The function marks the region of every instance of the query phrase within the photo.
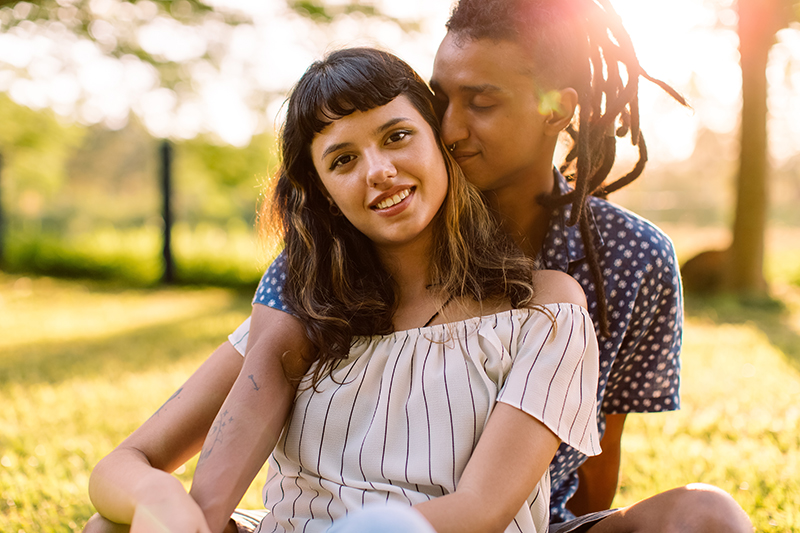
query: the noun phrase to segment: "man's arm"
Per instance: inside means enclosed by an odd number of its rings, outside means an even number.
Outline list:
[[[602,451],[600,455],[588,458],[578,469],[579,485],[575,494],[567,503],[567,508],[577,516],[609,509],[614,499],[618,484],[621,454],[621,439],[625,420],[627,415],[623,414],[611,414],[606,416],[606,429],[601,442]]]

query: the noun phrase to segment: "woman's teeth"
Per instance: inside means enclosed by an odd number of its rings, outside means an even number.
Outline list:
[[[376,205],[376,209],[385,209],[394,205],[398,203],[407,197],[411,193],[410,189],[407,189],[400,192],[389,198],[383,200]]]

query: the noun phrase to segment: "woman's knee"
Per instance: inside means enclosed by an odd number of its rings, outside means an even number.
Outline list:
[[[408,506],[399,504],[390,504],[386,505],[373,505],[353,513],[342,519],[336,521],[327,533],[435,533],[430,525],[419,512]]]

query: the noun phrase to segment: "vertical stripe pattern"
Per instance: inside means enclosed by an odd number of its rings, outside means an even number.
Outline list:
[[[596,336],[589,315],[583,308],[569,304],[546,305],[555,317],[535,309],[512,310],[498,314],[356,340],[350,354],[317,388],[298,391],[295,407],[269,463],[270,475],[264,490],[265,506],[271,511],[261,524],[261,531],[304,531],[310,533],[325,531],[335,519],[366,504],[392,501],[412,505],[453,492],[496,402],[504,402],[539,419],[563,441],[590,456],[600,452],[595,416],[598,361]],[[549,474],[545,474],[506,531],[541,532],[548,530]]]

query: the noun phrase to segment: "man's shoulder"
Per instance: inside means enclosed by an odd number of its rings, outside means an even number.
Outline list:
[[[617,204],[601,198],[591,197],[589,201],[596,224],[605,244],[619,251],[636,249],[649,250],[651,257],[655,251],[659,257],[674,257],[674,246],[668,235],[652,222]]]

